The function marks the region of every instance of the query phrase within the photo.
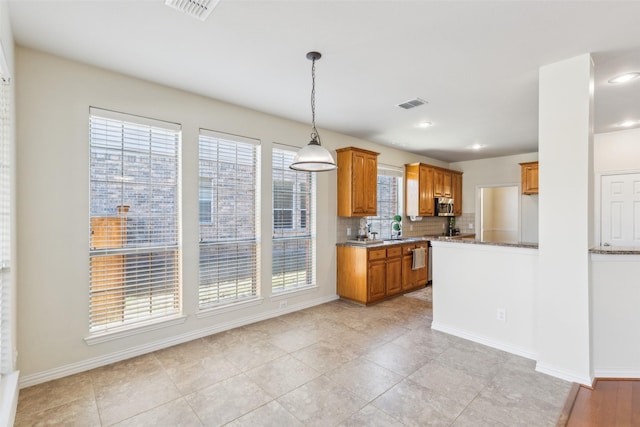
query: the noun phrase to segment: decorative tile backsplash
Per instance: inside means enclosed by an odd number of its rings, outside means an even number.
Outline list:
[[[449,219],[446,217],[423,217],[421,221],[410,221],[407,217],[403,217],[402,226],[402,235],[405,237],[415,237],[441,235],[445,233],[448,228],[448,223]],[[337,226],[337,242],[344,242],[350,239],[356,239],[360,222],[360,218],[338,217]],[[474,233],[474,230],[467,227],[470,222],[472,225],[475,220],[475,216],[472,212],[471,214],[464,214],[460,217],[456,217],[456,228],[460,228],[460,233],[465,234]],[[379,226],[377,224],[372,227],[372,231],[381,232],[375,228]],[[352,235],[346,235],[349,228]],[[391,222],[386,226],[390,231]]]

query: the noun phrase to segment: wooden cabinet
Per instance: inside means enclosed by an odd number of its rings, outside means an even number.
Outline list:
[[[338,167],[337,182],[337,194],[338,216],[346,217],[373,216],[377,215],[377,158],[379,153],[352,147],[337,149],[337,163]]]
[[[95,324],[102,324],[110,322],[122,322],[124,313],[124,291],[125,259],[124,255],[91,255],[90,266],[91,282],[90,295],[92,311],[91,316],[91,322]],[[116,217],[91,217],[91,250],[122,248],[126,242],[126,219],[123,214]]]
[[[387,249],[386,270],[386,295],[389,296],[395,295],[402,292],[402,248],[399,246],[395,246]]]
[[[527,195],[538,194],[538,161],[534,162],[520,163],[521,169],[521,178],[522,194]]]
[[[368,268],[368,284],[367,289],[368,293],[367,298],[367,302],[374,301],[386,297],[386,260],[381,260],[379,261],[370,261]]]
[[[402,245],[402,251],[403,255],[402,260],[402,291],[410,291],[426,285],[428,280],[428,265],[427,261],[429,248],[426,242],[417,244]],[[413,270],[413,251],[417,248],[425,248],[425,253],[424,268]]]
[[[408,216],[433,216],[435,212],[434,197],[433,193],[434,185],[434,168],[424,164],[417,163],[405,165],[405,214]]]
[[[462,173],[451,171],[452,181],[452,188],[451,193],[454,200],[454,216],[462,216]]]
[[[452,175],[450,171],[443,169],[434,169],[434,197],[452,197]]]
[[[340,297],[358,302],[363,304],[367,304],[426,285],[427,281],[427,266],[425,261],[425,268],[417,270],[412,270],[412,250],[418,245],[414,244],[402,245],[398,244],[393,246],[371,248],[352,246],[337,246],[337,292]],[[427,242],[418,244],[426,248]]]
[[[462,172],[444,169],[421,163],[405,164],[405,214],[408,216],[435,216],[435,197],[448,197],[454,199],[454,214],[457,216],[462,215]]]

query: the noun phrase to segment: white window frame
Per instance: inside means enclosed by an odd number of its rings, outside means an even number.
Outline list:
[[[15,370],[15,340],[14,333],[15,329],[14,318],[14,279],[12,271],[13,222],[14,182],[13,178],[14,158],[13,149],[14,145],[13,124],[12,80],[2,44],[0,47],[0,374],[3,380]]]
[[[92,192],[90,199],[91,235],[89,246],[90,270],[89,335],[85,341],[92,344],[157,328],[161,325],[184,321],[181,298],[180,173],[181,125],[173,123],[91,107],[89,111],[91,188],[101,192],[101,196]],[[119,169],[113,166],[119,157],[122,165]]]
[[[260,282],[260,179],[261,175],[260,154],[260,140],[204,129],[200,129],[199,138],[199,185],[210,180],[212,192],[211,222],[199,222],[199,286],[198,299],[199,315],[205,315],[209,312],[216,312],[233,305],[251,303],[259,298]],[[247,204],[253,207],[253,212],[247,211]],[[252,167],[253,176],[248,172]],[[235,160],[230,157],[235,155]]]
[[[316,177],[313,173],[290,170],[289,166],[298,149],[284,145],[274,144],[272,150],[272,294],[275,295],[317,287],[316,274]],[[292,222],[291,227],[276,227],[276,183],[291,182],[292,193]],[[293,250],[297,253],[281,257],[277,256],[282,246],[284,251]],[[302,262],[305,266],[304,270],[292,271],[287,271],[294,264],[299,266]],[[304,252],[304,260],[299,257],[300,251]],[[306,202],[303,210],[302,202]]]
[[[371,230],[378,233],[377,237],[383,239],[387,239],[391,238],[391,229],[394,215],[403,215],[403,172],[402,168],[382,164],[378,164],[377,179],[378,183],[377,188],[377,211],[378,215],[366,218],[371,226]],[[397,204],[396,209],[385,213],[384,205],[389,201],[379,193],[382,187],[380,183],[381,177],[392,177],[397,179],[397,186],[396,190],[397,198],[396,202]]]

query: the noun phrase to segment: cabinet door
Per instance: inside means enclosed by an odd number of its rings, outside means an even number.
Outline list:
[[[386,292],[387,296],[394,295],[402,291],[402,259],[403,258],[399,257],[387,259],[386,268]]]
[[[416,274],[416,286],[425,286],[428,281],[428,253],[429,249],[427,245],[419,245],[416,247],[421,247],[425,249],[425,258],[424,263],[425,267],[417,270],[414,270]]]
[[[420,165],[419,174],[419,216],[434,216],[435,209],[434,202],[434,169],[425,165]]]
[[[444,197],[444,173],[442,170],[437,169],[433,172],[434,176],[433,193],[434,197]]]
[[[413,289],[417,286],[417,276],[412,268],[412,255],[405,255],[402,259],[402,290],[405,291]]]
[[[367,215],[377,215],[377,156],[366,154],[365,156],[364,179],[364,210]]]
[[[462,216],[462,174],[456,173],[452,173],[452,197],[454,200],[454,216]]]
[[[522,194],[528,195],[535,194],[539,194],[538,187],[538,162],[532,162],[528,163],[521,163],[521,174]]]
[[[386,264],[385,260],[380,260],[376,261],[369,262],[368,277],[368,302],[370,302],[382,298],[386,295],[385,287],[386,277]]]
[[[442,189],[442,193],[444,197],[452,197],[452,174],[449,172],[443,172],[442,175],[443,184]]]
[[[353,152],[352,165],[352,187],[351,191],[352,199],[352,212],[355,214],[362,214],[366,213],[366,185],[368,182],[368,177],[365,176],[365,173],[367,162],[366,154],[361,152]]]

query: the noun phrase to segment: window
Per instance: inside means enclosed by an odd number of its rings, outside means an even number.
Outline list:
[[[106,332],[115,327],[138,324],[152,320],[162,320],[180,313],[178,206],[178,155],[180,148],[180,125],[92,108],[90,112],[90,214],[91,218],[90,261],[91,270],[90,285],[90,332],[95,333]]]
[[[251,139],[201,129],[199,138],[200,214],[199,304],[201,309],[248,299],[257,296],[259,247],[258,243],[259,227],[259,142]]]
[[[209,178],[200,178],[199,183],[199,222],[201,223],[210,224],[212,221],[212,212],[213,190],[213,181]]]
[[[0,71],[0,375],[9,374],[13,369],[10,305],[13,282],[11,271],[11,201],[12,187],[11,182],[12,156],[10,130],[10,81],[8,71],[1,46],[0,47],[0,61],[3,65]]]
[[[387,239],[392,237],[391,230],[394,215],[402,215],[402,170],[386,166],[379,166],[377,178],[377,216],[368,218],[368,221],[371,225],[371,230],[378,232],[378,238]]]
[[[296,152],[287,148],[273,148],[272,159],[273,235],[272,280],[272,289],[274,293],[315,285],[314,250],[315,250],[314,209],[312,203],[315,199],[315,182],[314,175],[310,173],[291,170],[289,166],[293,161]]]

